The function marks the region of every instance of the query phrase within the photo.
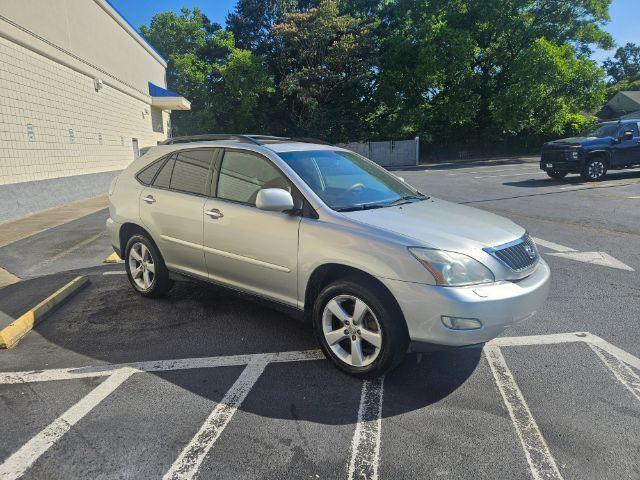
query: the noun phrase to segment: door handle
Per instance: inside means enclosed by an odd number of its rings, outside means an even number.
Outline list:
[[[151,195],[144,196],[142,200],[149,204],[152,204],[156,202],[155,198]]]
[[[213,209],[203,212],[208,216],[213,219],[218,219],[224,217],[223,213],[220,210],[216,209]]]

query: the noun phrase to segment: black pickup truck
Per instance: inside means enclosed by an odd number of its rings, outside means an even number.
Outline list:
[[[599,181],[603,179],[608,169],[622,169],[640,166],[640,119],[602,123],[593,131],[582,137],[576,137],[557,140],[544,144],[541,155],[540,168],[545,171],[551,178],[558,179],[564,178],[568,173],[579,173],[585,181]]]

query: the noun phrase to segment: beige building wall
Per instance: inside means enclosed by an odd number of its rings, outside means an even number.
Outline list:
[[[0,37],[0,141],[0,185],[124,169],[134,158],[132,139],[137,138],[139,147],[154,145],[166,138],[166,133],[153,132],[152,113],[149,104],[106,85],[96,92],[93,79]],[[163,131],[167,132],[168,113],[163,111]]]
[[[147,81],[165,87],[166,63],[124,19],[104,0],[0,0],[0,16],[4,17],[4,22],[0,22],[0,33],[14,41],[56,57],[61,62],[78,61],[106,82],[117,82],[119,88],[130,88],[143,95],[148,95]]]
[[[60,204],[104,193],[114,175],[134,160],[137,150],[154,145],[167,138],[170,127],[170,109],[189,109],[189,102],[181,97],[150,97],[148,82],[166,89],[166,63],[124,19],[104,0],[0,0],[0,222]]]

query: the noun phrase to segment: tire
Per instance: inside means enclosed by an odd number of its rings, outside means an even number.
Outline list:
[[[147,297],[158,297],[163,295],[169,291],[173,284],[169,278],[169,274],[161,254],[153,242],[146,235],[140,234],[135,234],[128,241],[125,250],[125,266],[128,279],[135,291],[141,295]]]
[[[562,179],[566,177],[568,173],[569,172],[564,171],[554,170],[547,170],[546,172],[549,177],[553,179]]]
[[[353,376],[361,378],[375,378],[382,375],[396,366],[404,359],[409,343],[409,337],[405,321],[399,308],[389,293],[372,281],[355,277],[337,281],[324,288],[316,299],[313,310],[313,320],[314,332],[324,354],[341,370]],[[359,313],[364,310],[364,315],[359,315],[360,322],[354,314],[357,304]],[[338,310],[343,320],[333,313],[337,304],[342,310]],[[356,348],[354,357],[352,348]]]
[[[582,179],[586,181],[593,182],[601,181],[605,176],[607,172],[607,162],[601,157],[596,157],[586,161],[583,169],[581,173]]]

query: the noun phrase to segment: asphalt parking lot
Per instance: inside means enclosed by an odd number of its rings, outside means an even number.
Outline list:
[[[439,166],[395,173],[428,195],[467,204],[506,216],[530,230],[552,270],[552,289],[545,307],[533,318],[508,329],[502,337],[482,347],[409,355],[401,366],[378,381],[363,382],[341,374],[319,355],[309,327],[269,308],[222,289],[180,282],[164,300],[141,299],[129,287],[121,265],[100,264],[110,252],[104,229],[105,210],[0,248],[0,265],[24,280],[0,289],[0,312],[15,318],[80,273],[87,276],[91,283],[30,332],[15,349],[0,351],[0,478],[296,478],[387,478],[640,479],[640,273],[640,171],[613,172],[600,184],[584,184],[576,176],[560,181],[549,180],[532,161],[512,160]]]

